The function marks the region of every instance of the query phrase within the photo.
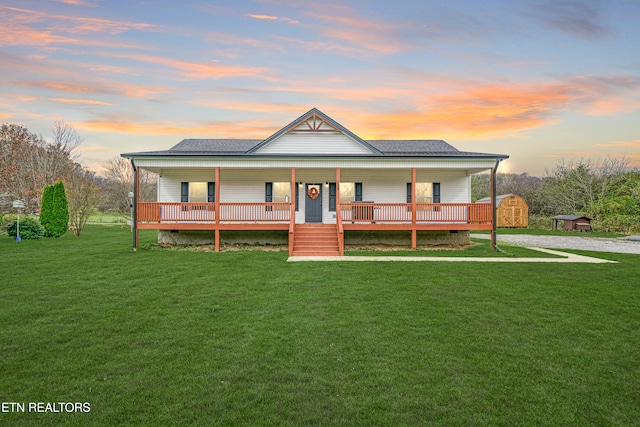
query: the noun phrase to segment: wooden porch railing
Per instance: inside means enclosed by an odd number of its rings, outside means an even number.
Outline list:
[[[144,202],[137,205],[137,215],[139,223],[215,223],[215,203]],[[490,224],[492,217],[491,203],[478,203],[474,204],[458,203],[417,203],[416,208],[416,224],[436,223]],[[340,215],[336,220],[339,234],[343,223],[412,223],[412,203],[369,203],[355,202],[339,205]],[[220,217],[218,223],[282,223],[291,221],[291,203],[286,202],[270,203],[265,202],[245,203],[224,202],[219,204]]]
[[[216,222],[215,213],[215,203],[144,202],[137,205],[137,217],[139,223],[212,223]],[[286,222],[290,221],[291,203],[226,203],[219,203],[220,215],[219,222]]]
[[[442,203],[417,203],[416,208],[416,223],[461,223],[468,224],[475,223],[482,224],[491,223],[492,212],[490,204]],[[346,223],[411,223],[413,215],[411,203],[368,203],[354,202],[340,206],[341,220]]]
[[[289,222],[291,213],[291,203],[287,202],[283,202],[273,203],[269,202],[259,203],[220,203],[220,222]]]

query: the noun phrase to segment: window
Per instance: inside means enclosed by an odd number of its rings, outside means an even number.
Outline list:
[[[342,204],[362,201],[362,183],[356,183],[340,182],[340,203]],[[329,183],[329,211],[336,211],[336,183]]]
[[[273,202],[290,202],[291,186],[291,182],[273,182]]]
[[[416,203],[433,203],[433,187],[432,183],[416,183]]]
[[[181,182],[181,202],[186,203],[186,202],[197,203],[204,203],[208,202],[211,203],[215,202],[215,182]]]
[[[265,182],[265,202],[289,203],[291,200],[291,182]],[[299,190],[296,184],[295,203],[295,210],[298,211],[298,206]],[[267,210],[272,210],[268,205]]]
[[[195,203],[201,203],[207,201],[207,182],[191,182],[189,186],[189,201]]]
[[[340,185],[340,197],[339,199],[341,204],[346,203],[350,203],[355,201],[355,183],[341,182]]]
[[[416,203],[440,203],[440,183],[416,183]],[[411,189],[411,183],[407,183],[407,203],[411,203],[412,192]]]

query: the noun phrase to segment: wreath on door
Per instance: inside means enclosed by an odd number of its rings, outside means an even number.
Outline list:
[[[314,200],[319,196],[319,192],[317,188],[314,186],[309,189],[307,193],[309,197],[313,200]]]

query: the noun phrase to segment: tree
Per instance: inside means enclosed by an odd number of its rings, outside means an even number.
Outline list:
[[[37,205],[37,190],[42,188],[35,182],[40,174],[31,168],[30,159],[31,153],[36,150],[42,139],[24,127],[13,124],[3,124],[0,129],[0,208],[5,212],[10,206],[10,201],[18,199],[23,200],[28,211]]]
[[[0,129],[0,212],[8,209],[11,200],[19,199],[23,200],[27,209],[32,210],[38,207],[41,193],[45,186],[62,179],[74,169],[75,150],[81,142],[81,138],[73,127],[62,122],[55,122],[53,130],[53,142],[48,142],[21,126],[13,124],[4,124]]]
[[[92,172],[79,168],[67,180],[67,188],[69,211],[70,224],[73,231],[76,236],[80,236],[88,218],[97,206],[100,198],[99,188],[94,182],[94,177]]]
[[[58,181],[56,184],[45,187],[45,193],[50,192],[51,194],[46,196],[45,203],[42,207],[41,212],[45,219],[43,225],[46,237],[60,237],[66,233],[69,225],[69,212],[68,203],[64,186],[63,181]]]
[[[54,185],[47,185],[43,191],[41,203],[40,224],[47,230],[52,220],[53,206],[53,201]]]
[[[598,163],[593,162],[587,159],[582,159],[574,163],[568,163],[561,161],[551,173],[547,172],[549,176],[541,190],[542,196],[548,213],[568,213],[585,215],[594,218],[599,218],[604,211],[605,204],[613,189],[624,179],[628,166],[628,160],[625,156],[621,158],[607,158]]]
[[[121,157],[116,156],[103,165],[106,181],[102,191],[101,209],[111,209],[124,214],[128,214],[130,210],[130,205],[128,194],[133,191],[134,181],[133,169],[129,161]],[[139,199],[142,201],[155,201],[157,197],[157,180],[156,175],[142,169],[140,172],[140,190]]]

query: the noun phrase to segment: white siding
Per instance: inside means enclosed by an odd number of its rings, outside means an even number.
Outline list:
[[[366,155],[372,153],[369,149],[347,136],[341,133],[325,132],[294,132],[287,133],[272,141],[257,151],[258,154],[362,154]]]
[[[215,171],[210,169],[167,169],[160,172],[158,180],[158,202],[179,202],[181,199],[181,182],[185,181],[190,182],[211,182],[215,181]]]
[[[265,182],[291,182],[291,171],[283,169],[267,170],[246,170],[232,169],[228,170],[222,169],[220,173],[221,177],[220,192],[220,202],[265,202]]]

